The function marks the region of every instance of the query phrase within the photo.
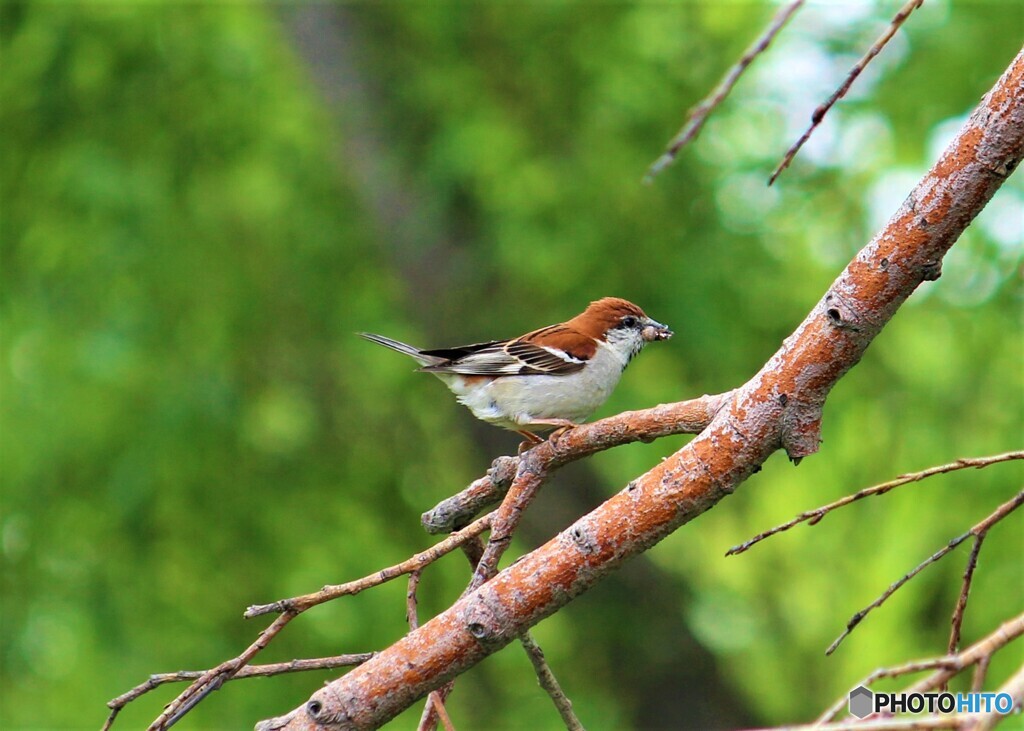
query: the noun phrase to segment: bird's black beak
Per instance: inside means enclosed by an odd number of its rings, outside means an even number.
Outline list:
[[[641,334],[644,340],[648,342],[663,340],[667,340],[672,337],[673,331],[666,326],[650,319],[643,329]]]

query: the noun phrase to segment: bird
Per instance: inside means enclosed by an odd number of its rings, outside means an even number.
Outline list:
[[[357,333],[365,339],[404,354],[421,364],[418,370],[438,377],[479,420],[517,433],[526,438],[519,451],[544,441],[536,432],[556,429],[555,437],[583,422],[607,400],[630,361],[650,342],[671,339],[673,330],[647,316],[639,306],[618,297],[605,297],[594,301],[580,314],[563,323],[547,326],[514,338],[439,349],[423,349],[374,333]]]

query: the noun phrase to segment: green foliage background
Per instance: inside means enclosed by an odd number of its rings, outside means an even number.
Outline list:
[[[263,625],[240,619],[243,608],[367,574],[430,544],[417,516],[472,479],[518,439],[475,424],[436,381],[411,372],[410,363],[351,335],[367,329],[428,346],[490,339],[568,317],[599,295],[627,296],[676,329],[675,339],[643,353],[599,415],[731,388],[754,373],[901,200],[1019,48],[1024,15],[1021,3],[932,1],[919,10],[773,189],[763,183],[783,150],[896,9],[895,3],[827,4],[806,8],[677,162],[650,187],[639,183],[647,164],[770,17],[774,7],[750,2],[306,5],[6,2],[0,8],[0,175],[2,459],[2,600],[0,723],[4,728],[99,728],[107,701],[155,672],[207,667],[237,653]],[[1020,272],[1024,187],[1017,173],[955,247],[938,282],[921,287],[826,405],[823,450],[795,469],[778,454],[735,495],[539,627],[536,633],[588,729],[699,728],[806,721],[875,667],[943,653],[966,550],[929,569],[865,622],[831,659],[822,651],[850,617],[900,575],[1019,490],[1023,470],[1016,463],[942,477],[858,505],[729,560],[725,549],[796,513],[910,469],[1021,447],[1024,394]],[[309,612],[265,653],[265,661],[379,649],[404,634],[401,582]],[[462,678],[449,706],[459,728],[536,729],[560,727],[520,651],[511,646]],[[559,476],[528,516],[517,550],[526,551],[685,442],[682,437],[613,450]],[[1013,516],[987,541],[964,631],[970,642],[1022,609],[1021,517]],[[233,683],[202,704],[181,728],[242,728],[296,706],[331,673]],[[421,618],[445,608],[468,579],[464,559],[454,555],[427,571],[421,589]],[[164,687],[130,706],[117,725],[141,728],[178,689]],[[991,669],[996,683],[1022,660],[1017,647]],[[416,710],[391,726],[411,728]]]

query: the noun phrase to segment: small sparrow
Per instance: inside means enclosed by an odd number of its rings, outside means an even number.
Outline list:
[[[649,342],[669,339],[673,333],[668,327],[649,318],[640,307],[624,299],[608,297],[591,303],[583,313],[563,323],[542,328],[513,339],[494,341],[444,349],[423,350],[380,335],[360,333],[366,339],[410,356],[422,366],[419,370],[436,375],[478,419],[517,432],[533,444],[543,441],[534,431],[577,426],[608,398],[632,358]]]

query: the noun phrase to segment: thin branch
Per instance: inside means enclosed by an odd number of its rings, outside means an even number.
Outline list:
[[[455,731],[452,721],[447,711],[439,691],[434,691],[429,694],[427,708],[432,710],[439,720],[446,731]]]
[[[1012,708],[1019,713],[1024,705],[1024,664],[998,690],[998,694],[1008,694],[1012,699]],[[1006,719],[1006,715],[993,710],[979,716],[974,716],[966,720],[963,731],[987,731],[993,728]]]
[[[980,551],[985,537],[985,533],[979,533],[975,538],[964,573],[961,590],[951,620],[951,632],[947,648],[948,654],[954,654],[959,648],[963,619],[972,582],[974,572],[976,568]]]
[[[202,674],[171,702],[149,727],[147,731],[162,731],[172,726],[205,697],[219,688],[239,672],[297,615],[291,612],[286,612],[279,615],[272,624],[260,633],[256,641],[238,656],[222,663]]]
[[[776,534],[786,531],[801,523],[809,521],[809,525],[816,525],[827,513],[867,497],[883,494],[902,485],[919,481],[932,476],[969,468],[981,468],[1007,461],[1024,459],[1024,449],[985,457],[973,458],[962,458],[948,464],[936,466],[918,472],[905,474],[887,482],[866,488],[852,495],[846,496],[832,503],[800,514],[788,522],[761,533],[745,542],[731,548],[726,552],[727,556],[743,553],[761,541]]]
[[[804,0],[795,0],[778,11],[762,35],[748,48],[740,59],[727,73],[712,92],[697,105],[689,110],[686,121],[681,129],[669,143],[665,151],[649,168],[644,178],[644,183],[651,183],[656,175],[673,163],[682,148],[698,136],[711,112],[726,98],[741,76],[759,54],[764,52],[791,17],[804,4]]]
[[[924,693],[940,687],[965,670],[976,665],[987,664],[993,654],[1024,634],[1024,614],[1020,614],[1004,623],[993,632],[956,655],[914,662],[890,668],[884,668],[874,671],[852,687],[868,686],[880,679],[900,677],[908,674],[930,670],[937,670],[934,674],[907,689],[905,693]],[[847,693],[822,714],[809,728],[834,728],[825,724],[833,720],[848,703]],[[972,690],[979,693],[980,685]]]
[[[421,516],[421,523],[426,531],[432,534],[449,533],[462,527],[465,522],[487,507],[500,501],[509,488],[516,473],[519,461],[518,457],[500,456],[494,460],[484,476],[476,480],[458,493],[444,500]]]
[[[329,670],[361,664],[374,656],[372,652],[311,659],[297,659],[287,662],[258,665],[249,665],[240,669],[231,680],[237,680],[256,677],[268,677],[281,674],[319,670]],[[182,682],[198,679],[209,671],[178,671],[151,675],[147,680],[129,691],[109,701],[106,705],[113,710],[103,727],[103,731],[109,729],[117,713],[130,702],[167,683]]]
[[[418,616],[418,601],[416,593],[422,574],[422,569],[416,569],[409,574],[406,598],[406,616],[410,631],[417,629],[419,625]],[[444,705],[443,699],[438,691],[434,691],[429,694],[427,704],[428,710],[432,705],[435,712],[442,723],[446,731],[455,731],[449,715]]]
[[[772,185],[783,170],[789,166],[793,159],[834,104],[846,94],[849,89],[873,58],[877,56],[914,10],[921,6],[925,0],[908,0],[893,18],[888,28],[875,42],[867,52],[851,69],[842,85],[835,91],[829,99],[814,110],[811,117],[811,124],[799,139],[789,149],[769,178],[768,185]]]
[[[896,591],[925,568],[941,559],[969,537],[983,535],[994,525],[1018,508],[1024,503],[1024,489],[1013,498],[1003,504],[990,515],[974,526],[967,532],[953,539],[944,547],[933,554],[891,585],[872,603],[851,617],[844,631],[833,642],[826,651],[826,655],[831,655],[839,645],[868,614],[883,603]]]
[[[442,719],[442,713],[447,713],[443,705],[454,688],[454,679],[445,684],[440,688],[430,693],[423,709],[417,731],[434,731],[438,721]],[[476,536],[470,541],[460,546],[470,565],[471,571],[475,572],[485,549],[481,536]],[[440,702],[435,708],[433,701],[434,697]],[[494,467],[487,473],[490,475]]]
[[[991,656],[984,656],[977,664],[972,679],[971,688],[972,692],[980,692],[984,687],[985,680],[987,679],[987,674],[991,658]]]
[[[289,621],[311,607],[342,596],[355,594],[399,577],[419,570],[477,537],[490,527],[491,515],[487,515],[429,548],[400,563],[360,579],[340,585],[326,586],[317,592],[264,605],[250,606],[243,616],[250,618],[275,612],[280,614],[271,625],[260,634],[257,640],[238,656],[202,673],[176,698],[172,701],[149,727],[149,731],[162,731],[169,728],[204,698],[243,671],[255,655],[267,646]],[[109,728],[122,705],[111,713],[104,728]]]
[[[891,585],[877,598],[869,605],[852,616],[843,632],[837,637],[825,651],[825,655],[831,655],[843,641],[860,623],[871,611],[880,606],[896,591],[925,568],[939,560],[972,535],[969,531],[951,540],[946,546],[937,551]]]
[[[904,675],[938,669],[956,669],[961,667],[959,660],[954,655],[926,660],[914,661],[897,666],[877,669],[852,687],[868,687],[881,679],[900,677]],[[848,694],[840,698],[817,719],[816,724],[823,724],[834,720],[848,703]]]
[[[265,614],[290,612],[298,614],[314,606],[343,596],[352,595],[423,568],[475,538],[490,527],[493,514],[488,514],[424,551],[419,553],[404,561],[359,579],[339,585],[329,585],[316,592],[278,601],[268,604],[250,606],[244,614],[244,618],[251,618]]]
[[[507,495],[495,515],[490,536],[470,583],[463,595],[468,594],[497,574],[497,567],[501,557],[510,544],[514,533],[526,509],[540,490],[548,475],[548,471],[543,463],[534,465],[528,451],[520,463],[520,469]]]
[[[947,668],[939,668],[932,674],[906,689],[904,693],[924,693],[936,690],[969,667],[988,662],[995,653],[1024,634],[1024,612],[1004,623],[994,631],[957,655],[955,665]]]
[[[416,593],[421,577],[422,569],[416,569],[409,574],[406,598],[406,617],[410,630],[415,630],[419,627],[417,607],[418,609],[418,601]]]
[[[550,696],[566,727],[567,731],[586,731],[573,711],[570,699],[566,696],[548,665],[543,652],[530,633],[527,632],[520,636],[520,641],[534,667],[540,685]]]

